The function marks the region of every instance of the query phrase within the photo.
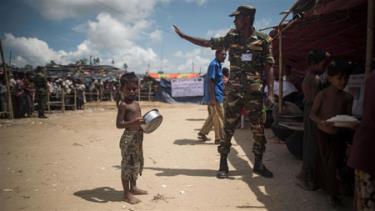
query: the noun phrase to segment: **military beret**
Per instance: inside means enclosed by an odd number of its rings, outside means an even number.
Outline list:
[[[234,12],[229,15],[231,17],[236,16],[241,14],[242,15],[255,15],[256,9],[256,8],[250,5],[242,5],[238,7]]]

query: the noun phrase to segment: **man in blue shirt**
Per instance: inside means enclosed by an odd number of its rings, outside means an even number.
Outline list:
[[[214,127],[215,135],[215,144],[219,144],[224,138],[223,122],[224,120],[223,104],[224,98],[224,83],[223,76],[222,67],[221,63],[225,61],[226,55],[226,50],[217,50],[215,54],[215,59],[210,62],[207,73],[205,79],[205,83],[204,96],[203,100],[208,106],[208,111],[209,115],[206,120],[199,133],[198,134],[198,138],[204,141],[208,139],[206,135],[208,134],[212,127]]]

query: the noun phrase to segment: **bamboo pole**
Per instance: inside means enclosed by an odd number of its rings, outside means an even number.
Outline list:
[[[280,22],[278,28],[278,34],[274,36],[274,40],[277,36],[279,40],[279,59],[278,57],[279,63],[279,99],[278,101],[279,113],[282,113],[283,111],[283,82],[282,71],[283,67],[282,56],[282,32],[286,27],[290,26],[290,23],[283,29],[282,25],[283,23],[292,11],[292,10],[296,5],[299,1],[297,0],[295,2],[290,9],[286,12],[284,16]]]
[[[0,41],[0,50],[2,62],[4,74],[6,82],[7,91],[8,101],[8,109],[9,117],[10,119],[14,119],[14,115],[13,108],[11,92],[9,78],[9,73],[11,73],[7,71],[5,63],[3,51],[1,39]]]
[[[50,100],[50,93],[48,90],[47,95],[47,107],[49,113],[51,111]]]
[[[375,8],[374,3],[375,5],[375,0],[368,0],[368,7],[367,26],[367,32],[366,51],[366,55],[365,74],[365,79],[366,79],[370,76],[372,65],[374,40],[373,34],[374,26],[374,12]]]
[[[62,91],[61,97],[62,103],[61,102],[62,106],[62,112],[65,112],[65,92],[63,88]]]
[[[278,79],[279,84],[278,88],[279,90],[278,97],[279,95],[278,105],[279,109],[279,113],[282,113],[283,111],[283,79],[282,72],[283,68],[282,55],[282,33],[280,27],[279,28],[279,48],[279,81]]]
[[[139,78],[138,80],[138,100],[140,103],[141,99],[141,82]]]
[[[151,101],[151,83],[149,83],[148,86],[148,101]]]
[[[77,109],[77,93],[75,88],[74,90],[74,100],[73,101],[74,103],[73,108],[75,112]]]

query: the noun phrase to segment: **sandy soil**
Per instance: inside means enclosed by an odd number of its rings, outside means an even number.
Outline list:
[[[233,139],[233,146],[229,159],[231,172],[229,179],[220,180],[215,177],[219,159],[216,147],[212,141],[202,142],[197,140],[196,135],[207,114],[206,106],[179,104],[170,105],[157,103],[142,105],[143,113],[154,107],[158,107],[165,120],[158,130],[150,134],[146,134],[144,139],[145,165],[144,173],[138,181],[139,186],[149,191],[149,195],[141,196],[142,204],[130,205],[122,202],[122,192],[120,180],[120,150],[118,145],[122,131],[115,127],[116,110],[111,105],[104,108],[90,108],[83,111],[50,114],[48,119],[33,118],[13,120],[0,120],[0,210],[315,210],[333,210],[327,202],[327,197],[322,191],[312,192],[304,191],[295,185],[295,176],[302,163],[289,153],[285,145],[275,141],[269,141],[264,159],[266,165],[275,173],[275,178],[271,179],[262,178],[252,173],[253,156],[251,152],[251,135],[248,129],[238,129]],[[350,210],[351,202],[348,198],[341,210]],[[213,131],[208,136],[214,138]],[[272,136],[269,130],[267,136]]]

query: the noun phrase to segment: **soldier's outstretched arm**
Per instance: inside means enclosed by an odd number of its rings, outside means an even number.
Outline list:
[[[203,47],[211,47],[210,41],[205,39],[193,37],[186,34],[181,31],[177,26],[173,25],[175,32],[182,38],[196,45]]]

